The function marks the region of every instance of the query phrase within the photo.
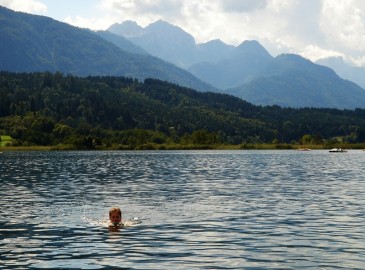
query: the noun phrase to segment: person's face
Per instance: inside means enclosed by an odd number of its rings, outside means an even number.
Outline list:
[[[122,222],[121,221],[121,215],[118,215],[120,214],[116,212],[112,212],[110,215],[110,217],[109,217],[111,222],[116,223]]]

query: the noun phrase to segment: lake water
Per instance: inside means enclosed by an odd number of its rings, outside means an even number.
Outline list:
[[[185,151],[97,152],[0,152],[0,264],[3,269],[169,269],[365,269],[365,152],[353,150],[346,153],[330,153],[323,151],[300,152],[293,151]],[[108,218],[108,209],[114,205],[122,208],[124,220],[136,219],[142,223],[125,228],[119,232],[109,232],[105,225]]]

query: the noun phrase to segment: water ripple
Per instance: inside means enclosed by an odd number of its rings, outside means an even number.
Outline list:
[[[361,151],[350,151],[345,154],[330,154],[326,151],[312,151],[304,154],[293,151],[246,151],[102,152],[6,152],[1,155],[0,210],[0,259],[5,269],[71,269],[231,269],[364,269],[365,261],[365,209],[365,154]],[[108,208],[121,205],[125,221],[137,217],[142,223],[127,227],[119,232],[111,233],[106,229]]]

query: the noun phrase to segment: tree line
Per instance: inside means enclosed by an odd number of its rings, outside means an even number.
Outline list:
[[[78,77],[57,72],[19,73],[0,72],[0,134],[12,136],[14,145],[68,145],[78,149],[92,149],[99,146],[111,147],[116,146],[122,149],[135,149],[162,148],[171,145],[178,145],[192,148],[224,144],[295,143],[309,143],[338,142],[361,143],[365,141],[365,109],[346,110],[311,108],[294,109],[275,106],[256,106],[238,98],[225,94],[198,91],[155,79],[147,79],[142,82],[131,78],[107,76]]]

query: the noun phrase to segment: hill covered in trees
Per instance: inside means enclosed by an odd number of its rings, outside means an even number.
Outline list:
[[[354,143],[365,141],[365,110],[360,109],[352,110],[320,109],[309,108],[299,109],[282,108],[278,106],[255,106],[238,98],[225,94],[200,92],[173,84],[154,79],[146,79],[143,83],[135,79],[109,76],[100,77],[96,76],[83,78],[59,73],[17,73],[0,72],[0,135],[10,135],[16,145],[70,145],[75,148],[93,148],[99,145],[107,147],[115,146],[121,149],[160,148],[173,144],[188,148],[226,144],[244,144],[277,142],[284,143],[300,143],[305,138],[307,143],[340,140]]]

